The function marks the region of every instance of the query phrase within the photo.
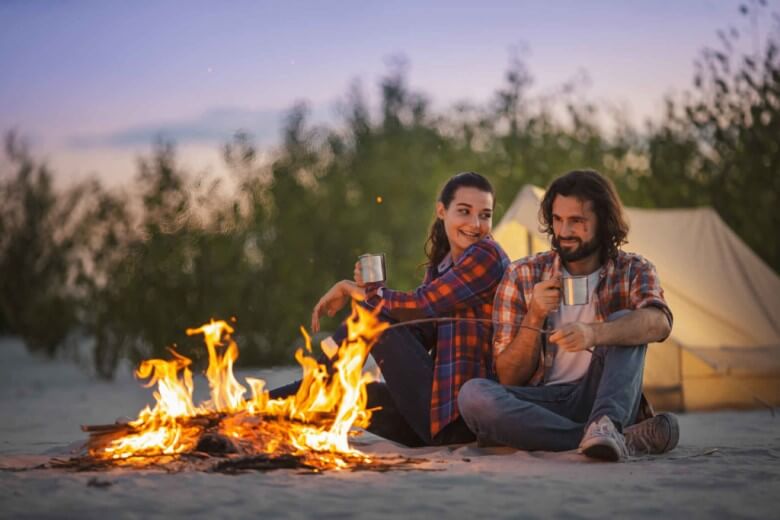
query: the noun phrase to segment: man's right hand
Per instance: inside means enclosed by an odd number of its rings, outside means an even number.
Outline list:
[[[534,285],[531,301],[529,307],[529,313],[534,320],[541,322],[546,318],[549,313],[558,309],[561,299],[561,279],[559,275],[555,277],[538,283]]]

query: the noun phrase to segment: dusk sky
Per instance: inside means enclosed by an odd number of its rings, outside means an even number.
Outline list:
[[[436,108],[445,108],[462,99],[484,104],[503,83],[512,48],[524,48],[523,56],[534,79],[534,92],[541,93],[585,72],[589,79],[582,92],[590,101],[625,108],[634,123],[658,116],[664,94],[681,92],[691,85],[694,61],[703,47],[717,45],[716,30],[746,23],[737,14],[739,2],[729,0],[651,1],[488,1],[475,2],[351,1],[224,2],[210,1],[48,1],[0,0],[0,131],[15,129],[31,140],[36,156],[46,158],[61,182],[95,173],[112,182],[126,181],[136,170],[135,156],[149,152],[153,137],[163,134],[178,143],[182,164],[194,170],[220,171],[219,147],[239,128],[250,130],[260,144],[273,145],[285,110],[298,100],[309,101],[315,120],[335,119],[334,107],[354,80],[360,80],[370,100],[377,101],[377,82],[388,70],[388,58],[402,55],[409,61],[408,78],[412,87],[430,96]]]

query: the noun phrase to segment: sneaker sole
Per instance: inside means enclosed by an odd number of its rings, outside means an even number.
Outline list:
[[[622,460],[618,446],[613,443],[600,443],[580,448],[579,452],[588,457],[601,460],[613,462],[617,462]]]

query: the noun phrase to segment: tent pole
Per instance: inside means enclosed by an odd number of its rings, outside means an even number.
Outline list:
[[[678,344],[677,346],[678,354],[678,382],[680,390],[680,407],[682,411],[686,410],[685,396],[683,374],[683,352],[682,345]]]

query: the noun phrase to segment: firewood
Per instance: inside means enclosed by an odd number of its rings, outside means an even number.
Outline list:
[[[302,457],[293,455],[285,454],[276,456],[265,454],[259,454],[221,461],[214,465],[209,471],[221,473],[234,474],[250,470],[261,471],[265,471],[277,469],[307,469],[314,470],[315,468],[305,463]]]
[[[234,442],[226,436],[215,432],[207,432],[202,434],[195,448],[196,452],[200,452],[212,455],[219,454],[236,453],[238,450]]]
[[[81,431],[89,433],[108,433],[122,431],[128,431],[134,428],[128,424],[120,423],[113,423],[115,424],[93,425],[81,425]]]

